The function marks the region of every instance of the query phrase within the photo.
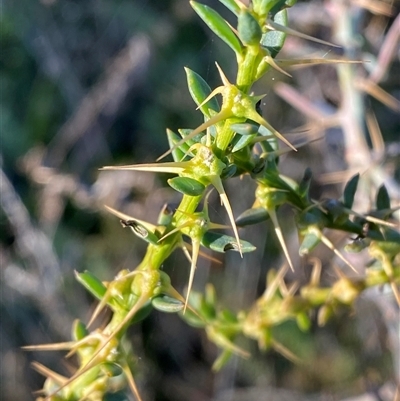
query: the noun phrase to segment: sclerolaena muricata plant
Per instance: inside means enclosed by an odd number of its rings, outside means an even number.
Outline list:
[[[252,0],[248,6],[236,0],[219,0],[237,17],[237,28],[231,27],[219,13],[207,6],[191,0],[191,6],[209,28],[233,50],[238,67],[235,82],[231,83],[217,63],[222,85],[213,90],[200,75],[189,69],[185,69],[190,93],[205,121],[195,129],[166,130],[170,148],[161,158],[171,154],[174,161],[102,168],[108,170],[126,170],[171,173],[177,176],[168,180],[168,184],[183,195],[177,210],[164,207],[155,225],[107,207],[127,227],[148,244],[147,251],[141,263],[133,270],[123,269],[111,282],[103,283],[89,272],[76,273],[76,278],[99,302],[88,325],[76,320],[72,330],[72,341],[58,344],[24,347],[33,350],[67,350],[69,355],[76,354],[79,365],[72,377],[65,377],[36,362],[33,367],[47,378],[39,401],[99,401],[111,393],[124,393],[129,387],[137,399],[141,398],[132,374],[132,350],[125,346],[124,335],[128,327],[142,319],[154,308],[167,313],[179,313],[187,323],[205,330],[209,339],[222,350],[213,367],[220,370],[233,354],[248,357],[249,353],[234,342],[240,335],[256,340],[261,350],[272,348],[299,364],[303,362],[275,338],[272,328],[288,320],[295,320],[302,331],[310,328],[310,311],[318,307],[318,323],[323,325],[339,305],[351,305],[365,288],[389,283],[399,303],[400,263],[400,234],[389,220],[393,212],[387,190],[383,185],[378,191],[375,209],[364,215],[357,214],[352,208],[359,178],[358,174],[348,182],[340,199],[330,199],[319,202],[310,198],[311,171],[307,169],[299,183],[281,174],[278,167],[279,155],[296,147],[261,116],[258,105],[262,97],[251,92],[253,84],[272,68],[286,74],[283,68],[297,63],[314,64],[352,61],[319,59],[290,61],[276,59],[288,34],[327,44],[290,29],[287,25],[287,11],[296,0]],[[309,283],[299,288],[295,283],[288,288],[283,279],[288,267],[269,272],[265,292],[248,311],[235,312],[219,306],[213,285],[207,285],[204,294],[191,293],[197,261],[203,247],[219,252],[236,251],[242,255],[255,249],[253,245],[239,237],[238,228],[271,219],[290,268],[295,269],[288,252],[276,212],[281,205],[288,205],[293,209],[301,242],[299,253],[305,257],[321,241],[351,268],[356,269],[335,247],[324,233],[328,229],[342,231],[354,235],[353,242],[346,247],[349,252],[367,248],[373,260],[363,277],[349,278],[337,270],[338,280],[330,287],[322,287],[319,279],[321,268],[319,261],[312,259],[314,266]],[[235,219],[224,186],[224,180],[243,175],[250,176],[257,184],[254,205]],[[181,248],[189,260],[190,272],[187,294],[183,296],[172,286],[170,278],[162,269],[162,264],[176,248]],[[227,226],[211,222],[208,213],[208,195],[213,188],[218,192],[229,219],[234,236],[217,232]],[[113,312],[110,321],[104,328],[90,329],[96,317],[106,305]],[[216,99],[220,94],[222,99],[221,107]],[[283,149],[278,146],[281,141],[288,147]]]

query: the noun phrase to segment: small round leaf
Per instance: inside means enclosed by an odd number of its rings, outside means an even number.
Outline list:
[[[204,193],[205,187],[203,184],[196,180],[188,177],[175,177],[167,181],[170,186],[177,191],[185,195],[194,196],[199,196]]]

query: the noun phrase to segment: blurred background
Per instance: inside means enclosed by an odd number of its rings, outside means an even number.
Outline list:
[[[80,317],[86,323],[96,303],[74,279],[74,271],[89,270],[102,280],[110,280],[121,268],[134,269],[145,252],[145,246],[102,208],[106,204],[140,219],[155,222],[164,203],[179,203],[179,196],[165,184],[168,177],[143,173],[98,171],[104,165],[151,162],[167,149],[165,129],[194,128],[202,121],[186,88],[185,65],[199,73],[214,87],[220,83],[214,64],[216,60],[233,82],[236,68],[231,50],[213,35],[193,12],[187,0],[16,0],[1,0],[0,35],[0,175],[0,317],[1,401],[34,400],[33,392],[40,389],[44,381],[29,365],[35,360],[60,373],[66,373],[71,363],[58,352],[24,352],[20,346],[68,341],[73,320]],[[399,2],[380,0],[313,0],[299,3],[288,12],[291,28],[343,46],[335,48],[290,36],[280,58],[320,57],[333,58],[341,56],[365,61],[365,65],[319,66],[291,69],[292,79],[273,70],[257,84],[256,92],[267,94],[262,105],[264,115],[280,132],[291,134],[294,141],[320,139],[280,159],[283,173],[298,180],[308,165],[314,172],[313,193],[316,199],[340,195],[341,186],[355,171],[363,172],[364,184],[358,202],[359,212],[367,211],[370,199],[383,182],[387,185],[395,207],[400,202],[400,97]],[[326,400],[392,401],[399,381],[399,312],[389,291],[378,289],[366,293],[352,310],[344,310],[324,328],[313,327],[306,335],[289,323],[279,329],[286,345],[303,357],[312,359],[315,369],[305,372],[274,352],[261,354],[254,343],[242,342],[253,355],[249,360],[235,359],[217,375],[210,370],[218,352],[201,331],[187,326],[178,316],[153,312],[144,322],[131,328],[128,336],[137,359],[136,379],[145,401]],[[235,310],[247,308],[264,291],[266,271],[282,265],[281,250],[270,226],[265,223],[243,231],[241,236],[256,245],[258,250],[242,259],[237,255],[217,256],[221,262],[200,261],[194,288],[202,291],[206,282],[214,282],[221,303]],[[254,183],[247,179],[233,179],[227,189],[236,215],[251,206]],[[297,241],[291,214],[283,209],[281,220],[298,270],[294,279],[306,281],[311,267],[296,258]],[[164,267],[176,288],[183,293],[188,277],[187,261],[177,251]],[[322,262],[327,285],[334,277],[331,252],[319,247],[315,254]],[[226,224],[227,217],[214,193],[211,204],[212,220]],[[233,23],[232,15],[216,0],[205,1]],[[354,261],[364,267],[369,255],[361,254]],[[337,244],[346,239],[339,234],[334,237]]]

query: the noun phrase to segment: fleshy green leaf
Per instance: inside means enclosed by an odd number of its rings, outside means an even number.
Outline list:
[[[351,209],[353,205],[354,199],[360,176],[359,174],[356,174],[349,180],[345,187],[343,195],[343,203],[346,208]]]
[[[204,328],[206,324],[205,320],[203,320],[189,309],[188,307],[183,315],[183,313],[179,314],[183,320],[191,326],[197,328]]]
[[[223,253],[230,250],[239,251],[237,242],[235,238],[223,234],[207,231],[209,232],[205,233],[201,241],[202,245],[217,252]],[[241,249],[243,253],[253,251],[257,248],[255,246],[248,242],[240,239]]]
[[[310,233],[306,234],[301,245],[299,249],[299,255],[301,256],[305,256],[309,254],[319,243],[321,240],[319,236],[314,233]]]
[[[269,218],[269,215],[265,208],[261,207],[259,208],[255,208],[249,209],[242,213],[236,220],[236,224],[241,227],[243,227],[249,225],[256,224],[265,221]]]
[[[203,133],[199,133],[199,134],[194,136],[193,138],[189,139],[185,142],[184,143],[187,147],[188,149],[192,146],[197,143],[201,143],[201,140],[204,135]],[[193,131],[193,129],[178,129],[179,134],[181,135],[182,139],[185,138],[190,135]],[[193,155],[190,151],[189,154],[193,156]],[[182,150],[182,145],[180,147]]]
[[[231,311],[227,309],[222,309],[218,314],[219,319],[229,324],[236,324],[238,321],[238,319],[236,315]]]
[[[253,0],[253,4],[254,10],[260,17],[266,17],[269,13],[273,15],[285,8],[292,7],[298,0]]]
[[[138,310],[134,316],[131,321],[131,324],[135,324],[145,319],[151,312],[153,309],[152,304],[149,300],[143,307]]]
[[[270,152],[278,151],[279,147],[278,139],[274,136],[272,132],[265,127],[261,125],[260,124],[258,132],[263,136],[270,137],[268,140],[261,142],[260,143],[263,148],[265,151]]]
[[[223,169],[220,176],[222,180],[227,179],[233,177],[237,172],[237,168],[235,164],[231,164],[229,165]]]
[[[109,377],[117,377],[123,374],[123,370],[121,366],[119,364],[115,363],[107,362],[103,362],[101,366],[102,372],[106,374]]]
[[[77,281],[85,287],[93,296],[99,300],[101,300],[105,294],[107,289],[101,281],[91,273],[88,271],[86,271],[81,273],[75,272],[75,274]]]
[[[89,333],[85,325],[78,319],[76,319],[73,324],[72,331],[72,336],[73,340],[78,341],[86,337]]]
[[[233,354],[233,353],[231,350],[227,349],[223,349],[219,356],[218,357],[214,362],[212,366],[212,370],[216,372],[220,371],[229,361],[231,358]]]
[[[203,20],[215,34],[219,37],[235,52],[237,56],[241,56],[242,51],[240,42],[226,21],[216,11],[209,7],[200,3],[192,1],[190,3],[195,11]]]
[[[205,298],[202,298],[199,310],[201,316],[205,318],[207,321],[215,319],[216,313],[215,305],[206,301]]]
[[[248,123],[237,123],[231,125],[230,128],[237,133],[241,135],[250,135],[257,134],[260,126],[256,124]]]
[[[250,46],[254,46],[259,44],[262,36],[262,31],[260,26],[258,22],[248,10],[244,9],[240,13],[238,19],[238,31],[239,37],[243,44]]]
[[[277,13],[281,10],[285,8],[291,7],[295,5],[297,1],[298,0],[274,0],[270,2],[272,3],[276,3],[271,7],[270,11],[273,15]]]
[[[308,166],[305,171],[302,179],[299,184],[298,191],[299,195],[303,198],[307,200],[312,177],[312,172],[310,168]]]
[[[250,144],[256,135],[245,135],[241,136],[232,149],[232,153],[234,153],[244,148]]]
[[[175,177],[167,180],[168,183],[172,188],[181,193],[185,195],[194,196],[199,196],[203,194],[205,189],[205,186],[197,180],[187,177]]]
[[[174,213],[172,208],[167,204],[164,204],[163,208],[162,209],[159,214],[157,222],[158,225],[166,226],[170,224],[172,221],[173,213]]]
[[[164,295],[153,298],[151,302],[154,308],[162,312],[171,313],[176,313],[182,311],[184,307],[184,303],[174,298],[167,296]]]
[[[379,189],[377,194],[376,201],[376,206],[378,210],[386,210],[390,209],[390,197],[386,188],[383,184]]]
[[[181,139],[178,135],[169,129],[167,129],[167,136],[170,148],[174,150],[172,150],[172,155],[175,162],[179,162],[187,159],[184,159],[186,152],[189,148],[189,146],[185,143],[180,146],[181,147],[175,148],[174,149],[175,146]]]
[[[237,16],[238,16],[240,12],[240,8],[235,0],[218,0],[223,4],[233,13]]]
[[[263,34],[261,41],[261,45],[266,48],[269,52],[272,58],[275,58],[282,48],[286,38],[286,33],[280,31],[274,30]],[[273,21],[283,26],[287,26],[288,22],[287,11],[283,10],[274,15]]]
[[[209,101],[204,104],[202,104],[212,91],[206,81],[198,74],[185,66],[185,71],[186,73],[188,86],[190,94],[197,106],[201,105],[200,109],[205,116],[211,117],[210,109],[216,112],[220,111],[219,105],[216,97],[211,98]]]
[[[309,330],[311,326],[311,321],[308,315],[304,312],[301,312],[296,315],[296,320],[297,324],[300,329],[301,330],[305,332],[309,331]]]

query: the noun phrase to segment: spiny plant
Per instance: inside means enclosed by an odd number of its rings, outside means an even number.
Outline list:
[[[134,366],[134,351],[127,345],[124,336],[128,328],[148,315],[153,308],[168,313],[178,313],[188,324],[204,329],[208,338],[222,351],[212,367],[220,370],[233,354],[248,358],[249,353],[237,345],[237,337],[242,336],[255,340],[261,350],[274,349],[296,363],[304,362],[277,339],[272,328],[293,319],[301,330],[310,330],[310,313],[318,309],[318,323],[323,326],[341,304],[350,306],[366,288],[389,283],[399,304],[400,264],[400,234],[390,220],[394,210],[386,186],[381,186],[376,196],[375,207],[366,214],[360,214],[352,210],[360,175],[355,175],[347,183],[340,199],[313,200],[310,195],[311,171],[306,168],[302,180],[296,182],[279,171],[279,158],[283,153],[296,150],[296,146],[275,129],[261,114],[259,104],[263,96],[252,93],[252,85],[272,69],[288,75],[284,68],[295,64],[350,63],[357,61],[337,59],[280,60],[276,58],[288,34],[334,46],[288,28],[287,10],[296,0],[253,0],[247,5],[235,0],[220,0],[237,19],[237,28],[233,27],[218,13],[208,6],[192,1],[191,6],[212,31],[233,50],[237,64],[237,74],[233,84],[217,63],[222,85],[213,90],[201,76],[189,68],[185,69],[190,94],[205,120],[195,129],[166,130],[170,149],[159,158],[172,154],[173,161],[102,168],[106,170],[125,170],[170,173],[177,176],[168,180],[168,184],[183,196],[176,210],[166,205],[160,213],[157,224],[152,224],[106,206],[107,210],[120,219],[123,226],[130,228],[135,235],[148,244],[146,253],[141,263],[132,270],[123,269],[110,282],[102,282],[88,271],[76,273],[76,278],[99,302],[88,324],[78,321],[74,323],[71,342],[24,347],[31,350],[67,350],[67,356],[76,355],[79,366],[70,377],[65,377],[36,362],[33,367],[47,378],[38,400],[65,401],[99,401],[113,393],[124,393],[129,387],[137,399],[142,400],[132,373]],[[232,250],[242,255],[255,249],[253,245],[239,237],[239,228],[271,220],[288,264],[277,271],[271,270],[268,274],[265,291],[247,311],[235,312],[219,305],[214,287],[208,283],[204,294],[190,292],[202,247],[223,253]],[[353,235],[348,251],[368,250],[373,261],[362,276],[348,277],[340,270],[336,269],[338,280],[327,288],[320,283],[321,263],[310,257],[313,267],[309,283],[300,287],[295,283],[288,286],[284,279],[288,269],[297,269],[290,257],[276,212],[283,205],[290,207],[296,216],[296,225],[301,244],[298,251],[304,258],[321,242],[353,270],[358,271],[326,236],[326,230],[337,230]],[[225,188],[224,181],[239,176],[249,176],[256,184],[253,206],[235,219]],[[182,249],[191,265],[187,292],[184,297],[174,288],[168,275],[162,270],[163,262],[178,248]],[[217,191],[228,216],[233,237],[217,231],[228,227],[209,221],[208,197],[213,188]],[[112,317],[104,327],[92,328],[95,319],[106,306],[112,311]],[[216,100],[220,94],[222,103]]]

